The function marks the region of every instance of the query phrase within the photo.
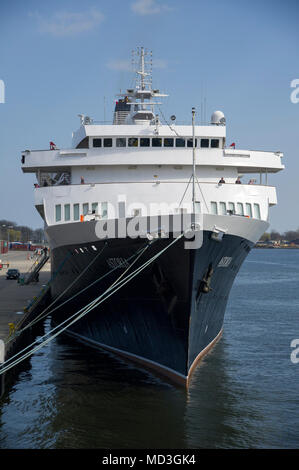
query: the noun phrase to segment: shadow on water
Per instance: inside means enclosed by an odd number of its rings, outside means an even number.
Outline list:
[[[54,433],[62,424],[66,431],[58,437],[55,446],[59,448],[75,447],[80,448],[160,448],[165,447],[169,448],[184,447],[184,424],[182,418],[184,414],[184,392],[166,383],[149,373],[115,357],[109,353],[91,349],[86,346],[79,344],[74,340],[65,336],[58,339],[58,353],[52,363],[55,373],[56,399],[57,403],[55,420],[51,423]]]
[[[0,403],[0,448],[29,448],[33,449],[48,448],[58,449],[79,448],[184,448],[184,429],[185,391],[169,384],[140,368],[130,364],[104,351],[96,350],[81,344],[64,334],[43,348],[29,360],[22,363],[20,372],[14,375],[15,383],[5,395]]]

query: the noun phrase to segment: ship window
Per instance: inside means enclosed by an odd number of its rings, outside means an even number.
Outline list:
[[[83,203],[83,215],[87,215],[89,208],[89,203]]]
[[[149,147],[150,145],[150,139],[148,138],[140,138],[140,147]]]
[[[89,148],[89,137],[85,137],[77,146],[76,148]]]
[[[217,206],[217,202],[212,201],[211,204],[211,213],[217,215],[218,213]]]
[[[211,139],[211,148],[219,148],[219,139]]]
[[[116,147],[126,147],[126,138],[117,138],[116,141]]]
[[[237,212],[235,212],[239,215],[244,215],[244,212],[243,203],[237,202]]]
[[[104,147],[112,147],[112,138],[104,138]]]
[[[226,204],[225,202],[221,202],[219,203],[220,209],[220,214],[222,215],[226,215]]]
[[[56,222],[59,221],[61,221],[61,205],[59,204],[60,205],[55,205],[55,218]]]
[[[176,147],[185,147],[185,139],[181,138],[177,138],[176,141]]]
[[[201,139],[200,147],[201,146],[203,148],[208,148],[209,146],[209,139]]]
[[[93,214],[97,213],[98,211],[98,204],[99,203],[96,202],[92,203],[91,209]]]
[[[69,221],[70,219],[70,204],[65,204],[64,207],[64,217],[65,221]]]
[[[97,138],[93,139],[93,147],[102,147],[102,139],[100,138]]]
[[[174,139],[172,138],[164,138],[164,147],[173,147],[174,145]]]
[[[201,213],[201,210],[200,201],[196,201],[195,204],[195,213]]]
[[[253,205],[254,217],[258,219],[260,219],[261,218],[260,213],[260,208],[259,204],[254,203],[256,204]]]
[[[235,211],[235,203],[233,202],[228,202],[228,210],[232,212],[234,215]]]
[[[250,203],[246,203],[245,208],[245,214],[249,216],[250,217],[252,217],[252,208]]]
[[[162,145],[162,139],[160,138],[152,138],[152,146],[155,147],[161,147]]]
[[[189,138],[191,139],[187,139],[187,147],[189,147],[193,148],[193,138]],[[195,139],[195,147],[197,147],[197,139]]]
[[[79,220],[79,204],[77,203],[73,205],[73,212],[74,220]]]
[[[102,202],[101,205],[101,218],[106,219],[108,218],[108,203],[106,202]]]
[[[138,147],[138,138],[129,138],[128,141],[128,146],[131,147]]]

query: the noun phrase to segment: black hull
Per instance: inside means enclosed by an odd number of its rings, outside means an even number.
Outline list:
[[[253,244],[247,240],[227,234],[219,241],[214,240],[209,232],[205,232],[202,248],[188,250],[184,248],[184,238],[178,241],[161,255],[158,259],[104,302],[70,327],[67,331],[76,336],[79,340],[123,355],[156,369],[182,383],[186,382],[196,362],[221,334],[225,310],[231,287],[237,273]],[[123,259],[127,259],[149,243],[143,239],[128,239],[108,240],[105,246],[103,240],[95,243],[60,247],[52,251],[52,264],[53,274],[52,293],[53,299],[61,295],[57,304],[77,295],[53,313],[54,322],[59,323],[72,315],[102,293],[123,273],[127,266],[119,267],[97,283],[93,283]],[[130,270],[131,272],[170,243],[172,239],[160,239],[151,244]],[[78,281],[74,282],[79,275]]]

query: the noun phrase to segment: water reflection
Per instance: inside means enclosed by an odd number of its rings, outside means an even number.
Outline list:
[[[252,447],[258,437],[252,431],[253,426],[262,418],[259,413],[246,407],[250,392],[243,383],[235,380],[235,376],[231,373],[237,363],[230,357],[229,348],[224,333],[221,339],[196,370],[188,392],[185,421],[187,442],[189,448],[221,448]]]
[[[115,358],[106,352],[92,351],[87,347],[79,345],[72,340],[64,338],[58,339],[55,358],[52,358],[52,366],[55,377],[57,412],[52,424],[53,433],[57,431],[63,424],[65,431],[59,435],[56,444],[56,448],[66,448],[70,447],[83,448],[164,448],[184,447],[184,392],[143,371]]]
[[[14,374],[14,380],[0,402],[0,448],[57,449],[146,448],[150,449],[211,448],[255,448],[270,447],[295,448],[299,447],[298,366],[290,362],[290,342],[298,333],[299,271],[299,254],[275,252],[271,255],[257,250],[249,255],[249,262],[245,262],[233,289],[227,309],[223,336],[195,371],[188,392],[170,384],[157,377],[106,352],[91,349],[64,335],[56,339],[20,366]],[[278,283],[257,283],[258,279],[285,278],[289,275],[290,281],[278,289]],[[256,264],[250,261],[271,261],[276,256],[272,265],[265,263],[256,273]],[[290,270],[284,270],[289,263]]]

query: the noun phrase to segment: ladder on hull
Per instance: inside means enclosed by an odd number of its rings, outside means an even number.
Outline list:
[[[30,283],[31,282],[37,282],[39,277],[39,272],[43,267],[47,261],[48,261],[49,257],[48,251],[43,251],[41,255],[35,261],[30,269],[27,273],[24,278],[24,283],[25,285]]]

